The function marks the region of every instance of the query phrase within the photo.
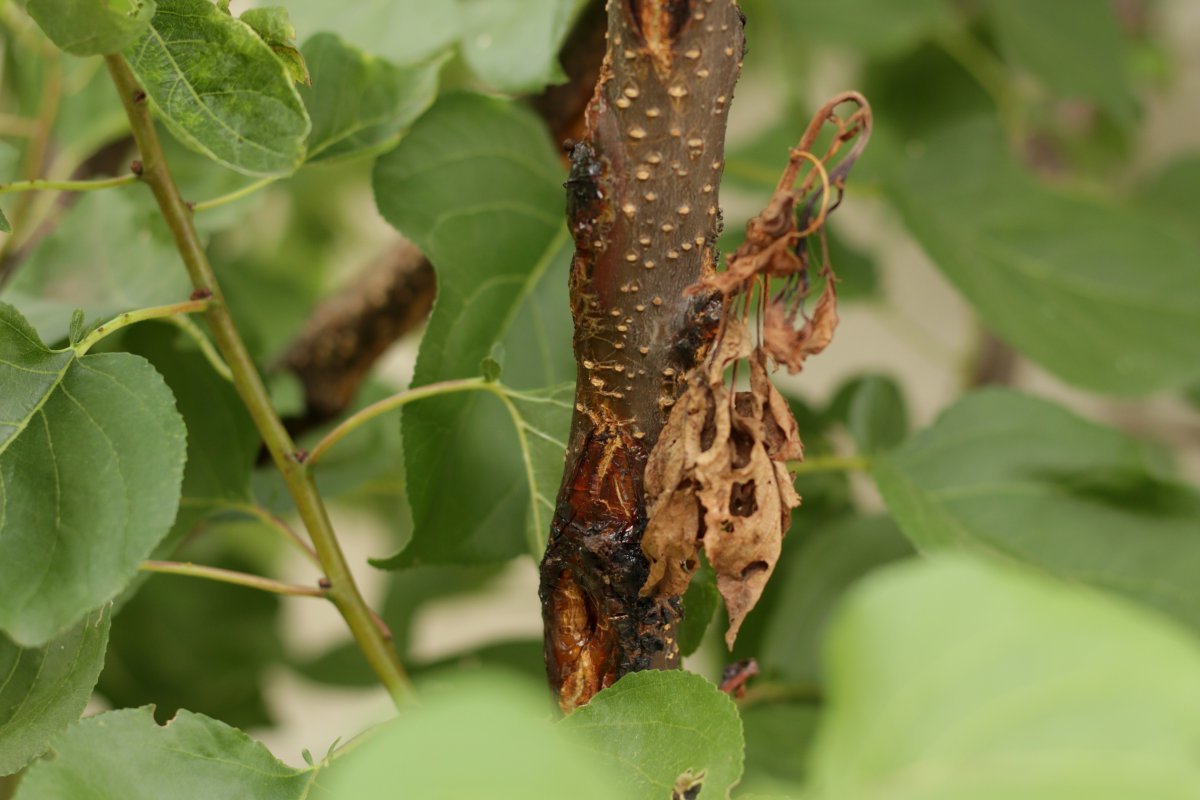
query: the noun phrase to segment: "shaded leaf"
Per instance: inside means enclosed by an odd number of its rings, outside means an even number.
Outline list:
[[[711,566],[706,561],[702,561],[701,565],[693,576],[683,596],[683,618],[678,627],[678,644],[680,655],[685,657],[694,653],[700,646],[716,612],[719,602],[719,593],[717,589],[716,576]]]
[[[962,798],[1021,798],[1025,800],[1125,800],[1139,796],[1182,800],[1200,794],[1200,766],[1194,756],[1200,733],[1200,648],[1193,637],[1162,619],[1102,595],[1018,571],[966,560],[944,558],[889,570],[856,588],[834,625],[826,652],[831,696],[812,757],[811,798],[946,800]]]
[[[953,10],[945,0],[910,0],[901,4],[887,0],[843,0],[835,5],[818,0],[771,0],[784,24],[788,25],[794,36],[809,44],[835,43],[853,48],[857,52],[867,54],[888,54],[905,48],[929,36],[938,29],[953,23]]]
[[[356,156],[393,144],[405,129],[431,105],[436,95],[441,61],[417,66],[397,67],[345,43],[333,34],[317,34],[304,43],[303,54],[314,77],[312,85],[299,90],[313,122],[308,141],[308,160],[313,161]]]
[[[400,145],[377,162],[374,181],[376,201],[385,218],[419,246],[438,270],[439,293],[418,357],[412,386],[477,375],[480,363],[507,334],[514,318],[531,312],[527,300],[552,264],[565,266],[569,239],[563,217],[562,169],[540,120],[514,104],[473,95],[445,95],[415,125]],[[476,393],[436,398],[409,406],[403,413],[404,450],[414,525],[413,542],[405,553],[406,563],[504,560],[529,549],[531,541],[544,541],[549,519],[544,510],[530,510],[528,469],[514,440],[504,409]],[[556,487],[542,494],[552,505]],[[558,348],[569,344],[558,334]],[[552,439],[566,439],[546,428]],[[560,290],[566,308],[564,279]],[[530,352],[508,346],[507,352]]]
[[[96,690],[115,707],[135,707],[153,702],[157,719],[165,724],[182,706],[242,729],[270,725],[274,719],[264,699],[268,668],[282,659],[279,597],[269,593],[212,581],[158,575],[150,577],[117,613],[110,638],[108,656]],[[177,559],[258,574],[269,571],[263,560],[237,553],[235,536],[272,542],[272,533],[254,522],[208,530],[181,550]]]
[[[1097,391],[1130,394],[1181,386],[1200,375],[1200,286],[1193,267],[1200,262],[1200,246],[1149,216],[1119,205],[1066,196],[1039,185],[1012,160],[996,126],[979,120],[944,130],[911,150],[889,177],[887,189],[908,226],[951,282],[962,292],[992,329],[1023,353],[1067,381]]]
[[[89,56],[120,52],[144,34],[157,8],[154,0],[30,0],[25,9],[47,35],[60,49],[77,56]]]
[[[53,737],[79,718],[87,703],[104,662],[110,622],[110,610],[106,607],[92,613],[76,627],[40,648],[22,648],[0,633],[0,674],[5,678],[0,683],[0,776],[14,773],[44,751]]]
[[[317,796],[337,800],[390,800],[397,797],[494,798],[498,800],[569,797],[584,800],[626,800],[613,776],[547,721],[547,700],[543,688],[496,672],[442,679],[441,685],[426,687],[421,702],[335,763],[328,773],[319,776]]]
[[[1107,109],[1119,120],[1131,122],[1136,109],[1125,44],[1113,6],[1105,0],[1073,0],[1069,2],[1043,2],[1039,0],[984,0],[982,7],[995,29],[1000,47],[1007,58],[1031,73],[1055,94],[1063,98],[1091,100]]]
[[[912,555],[913,549],[895,524],[889,518],[852,516],[818,527],[799,547],[784,553],[786,581],[782,583],[778,599],[771,611],[759,662],[767,679],[812,688],[821,686],[820,655],[826,629],[833,611],[849,586],[881,566]]]
[[[461,16],[465,21],[461,44],[462,55],[468,66],[482,79],[494,88],[511,93],[535,93],[548,84],[562,83],[566,78],[558,62],[559,51],[574,19],[584,0],[457,0]]]
[[[3,290],[3,299],[19,307],[45,341],[56,342],[66,337],[73,310],[82,308],[87,322],[102,322],[126,311],[187,300],[192,288],[170,242],[155,235],[154,225],[145,226],[134,199],[119,191],[87,193],[81,196],[54,231],[30,255],[29,260]]]
[[[55,797],[76,800],[158,800],[167,796],[179,800],[211,800],[215,798],[253,798],[257,800],[302,800],[314,775],[310,769],[295,769],[276,760],[264,746],[237,730],[201,715],[182,710],[168,725],[161,727],[154,722],[152,706],[101,713],[75,724],[53,743],[55,758],[33,764],[19,785],[15,800],[48,800]]]
[[[50,351],[16,310],[0,302],[0,420],[0,585],[0,629],[25,646],[46,643],[122,590],[136,575],[139,562],[150,554],[169,529],[178,509],[187,434],[168,387],[145,359],[122,353],[78,356],[73,349]]]
[[[669,797],[681,776],[688,774],[704,783],[699,795],[724,798],[741,777],[743,766],[743,733],[736,706],[730,698],[701,676],[682,671],[652,671],[629,673],[559,723],[593,751],[597,762],[610,767],[621,779],[622,797],[630,799],[663,800]]]
[[[11,225],[7,218],[4,214],[2,209],[0,209],[0,233],[11,233],[12,231]]]
[[[830,405],[829,413],[844,423],[854,439],[859,452],[869,454],[893,449],[901,443],[908,434],[909,426],[907,405],[900,386],[892,378],[882,375],[867,375],[853,379],[838,389]]]
[[[807,776],[807,754],[820,717],[820,707],[815,704],[772,702],[753,704],[740,710],[746,738],[745,775],[738,788],[749,792],[787,792],[798,797]],[[737,794],[738,800],[761,795]]]
[[[1056,575],[1126,595],[1200,628],[1200,584],[1194,579],[1200,567],[1200,491],[1161,478],[1156,471],[1154,451],[1119,432],[1085,421],[1054,404],[1010,391],[989,390],[967,396],[899,450],[876,460],[873,474],[889,508],[904,532],[924,551],[963,550],[1000,561],[1028,563]]]
[[[208,0],[164,0],[153,18],[150,31],[125,52],[130,64],[161,118],[174,135],[190,147],[235,170],[248,175],[285,175],[301,164],[311,123],[285,66],[249,25],[224,13]]]

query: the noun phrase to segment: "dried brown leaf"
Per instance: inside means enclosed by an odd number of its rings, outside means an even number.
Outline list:
[[[793,374],[800,372],[807,357],[821,353],[832,342],[839,320],[836,291],[836,280],[831,271],[826,271],[826,283],[812,316],[799,328],[795,328],[795,312],[789,312],[783,302],[774,300],[767,305],[764,317],[763,348],[776,362],[785,366]]]

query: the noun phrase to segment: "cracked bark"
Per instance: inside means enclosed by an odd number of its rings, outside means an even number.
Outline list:
[[[716,268],[715,242],[721,228],[718,189],[723,168],[726,121],[744,50],[743,19],[735,0],[609,0],[608,53],[587,112],[585,137],[573,146],[567,190],[568,222],[576,244],[570,287],[578,371],[576,405],[562,486],[540,575],[549,679],[565,712],[576,707],[629,671],[678,667],[676,628],[681,612],[679,597],[640,594],[649,570],[641,544],[647,521],[643,484],[646,461],[689,371],[703,358],[716,335],[724,303],[720,294],[688,291]]]

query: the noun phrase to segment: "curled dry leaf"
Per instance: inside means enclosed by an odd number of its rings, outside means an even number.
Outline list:
[[[642,595],[677,596],[684,593],[697,567],[701,547],[712,566],[731,621],[725,639],[730,648],[745,617],[758,601],[777,563],[793,509],[801,503],[786,464],[804,457],[797,425],[787,403],[768,378],[768,358],[796,373],[807,357],[821,352],[831,342],[838,322],[836,284],[822,236],[826,217],[840,202],[846,176],[865,145],[872,124],[868,105],[856,92],[837,96],[819,111],[792,157],[769,206],[747,224],[747,240],[730,260],[726,271],[705,277],[692,291],[723,293],[727,312],[720,335],[707,361],[691,371],[686,390],[675,405],[648,460],[644,478],[649,521],[641,544],[651,566]],[[809,240],[820,236],[824,286],[811,318],[802,309],[809,287]],[[754,287],[762,287],[761,341],[756,347],[736,307],[748,308]],[[726,383],[726,372],[742,360],[750,363],[749,391],[736,391]],[[809,152],[827,122],[837,127],[831,144],[821,159]],[[814,167],[798,188],[796,179],[806,163]],[[844,103],[856,108],[844,119],[835,112]],[[845,143],[855,144],[830,169]],[[767,298],[770,278],[782,284]]]

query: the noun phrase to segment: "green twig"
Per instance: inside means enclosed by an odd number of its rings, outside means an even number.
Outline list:
[[[209,210],[224,205],[232,203],[249,196],[263,188],[277,181],[279,177],[267,177],[221,196],[192,204],[192,211],[199,212]]]
[[[285,540],[297,547],[308,559],[315,566],[320,569],[322,565],[317,554],[310,544],[306,541],[282,519],[261,506],[250,503],[240,503],[230,507],[233,510],[254,518],[281,534]]]
[[[97,343],[108,336],[126,327],[143,321],[169,319],[185,314],[205,312],[210,305],[209,299],[197,299],[174,304],[145,308],[123,313],[109,321],[96,327],[73,347],[79,356],[84,355]]]
[[[768,683],[754,684],[747,688],[744,695],[736,700],[738,706],[742,709],[766,703],[795,703],[820,704],[823,700],[823,693],[819,686],[808,684]]]
[[[320,588],[295,585],[251,574],[213,567],[180,562],[158,561],[143,561],[139,567],[141,571],[154,573],[178,575],[199,578],[246,587],[281,595],[323,598],[327,597],[327,591]]]
[[[871,462],[869,458],[861,456],[822,456],[800,461],[791,461],[787,462],[788,469],[796,475],[815,474],[833,472],[862,472],[869,471],[871,467]]]
[[[234,379],[232,372],[212,343],[196,323],[187,317],[177,315],[164,319],[177,327],[195,343],[203,356],[219,376],[232,383]]]
[[[85,180],[65,180],[35,179],[4,184],[0,184],[0,194],[23,192],[46,191],[84,192],[101,190],[135,184],[140,178],[136,175],[131,173],[123,176],[99,179]]]
[[[104,57],[131,124],[132,132],[143,161],[142,181],[151,189],[195,288],[213,298],[205,316],[217,347],[231,370],[236,388],[284,480],[311,539],[331,588],[326,592],[344,618],[362,653],[398,705],[408,699],[412,689],[398,656],[367,605],[351,573],[303,453],[299,452],[271,404],[269,394],[226,306],[220,286],[193,223],[192,212],[170,174],[156,130],[142,91],[126,60],[118,54]]]
[[[468,391],[495,391],[494,384],[487,383],[482,377],[437,383],[401,392],[365,407],[348,418],[331,431],[313,447],[308,456],[307,463],[311,466],[315,465],[333,446],[365,424],[382,415],[415,401],[442,395]]]

